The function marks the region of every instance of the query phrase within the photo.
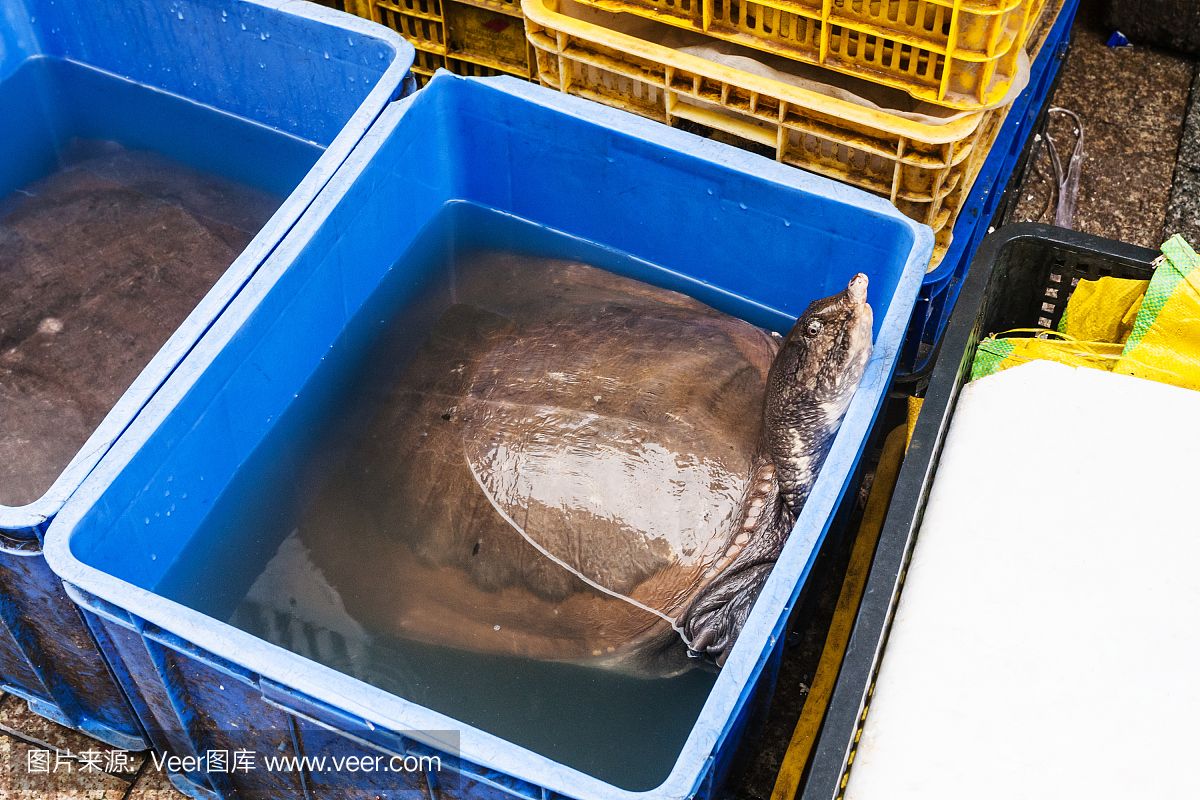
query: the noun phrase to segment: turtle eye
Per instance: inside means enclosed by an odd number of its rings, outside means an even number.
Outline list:
[[[814,337],[819,334],[822,329],[822,323],[818,320],[814,319],[807,324],[806,333],[809,337]]]

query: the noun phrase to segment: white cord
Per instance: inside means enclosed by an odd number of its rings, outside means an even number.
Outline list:
[[[531,545],[541,554],[565,570],[573,574],[589,586],[616,599],[622,600],[641,610],[651,614],[668,623],[691,650],[691,643],[683,630],[674,618],[633,598],[610,589],[593,580],[555,555],[527,534],[525,530],[499,505],[478,474],[466,453],[464,444],[464,457],[473,478],[489,502],[499,515]]]

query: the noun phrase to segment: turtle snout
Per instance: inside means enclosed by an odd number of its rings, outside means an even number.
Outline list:
[[[847,298],[856,305],[860,305],[865,304],[867,296],[868,278],[864,273],[857,273],[850,281],[847,287],[846,292]]]

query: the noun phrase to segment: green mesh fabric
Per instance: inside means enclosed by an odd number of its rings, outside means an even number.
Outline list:
[[[1177,234],[1162,245],[1163,261],[1156,269],[1150,281],[1145,298],[1136,318],[1133,330],[1126,343],[1122,353],[1127,354],[1137,347],[1146,333],[1151,328],[1167,301],[1190,272],[1200,267],[1200,258],[1182,236]]]
[[[979,343],[972,365],[971,380],[975,380],[995,373],[1000,370],[1002,362],[1014,352],[1014,345],[1011,341],[986,338]]]

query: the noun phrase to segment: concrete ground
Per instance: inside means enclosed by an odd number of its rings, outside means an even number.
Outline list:
[[[1188,136],[1183,136],[1190,91],[1197,73],[1194,59],[1148,47],[1110,48],[1104,45],[1110,31],[1101,25],[1094,4],[1085,2],[1074,29],[1072,49],[1051,104],[1072,110],[1082,118],[1084,132],[1084,156],[1073,228],[1089,233],[1155,248],[1176,231],[1200,239],[1200,146],[1200,103],[1191,109]],[[1054,222],[1051,170],[1047,149],[1041,146],[1027,171],[1013,220]],[[1069,119],[1055,115],[1049,129],[1065,167],[1075,140]]]
[[[1200,242],[1200,101],[1189,109],[1189,96],[1197,79],[1194,60],[1143,46],[1114,50],[1104,46],[1107,33],[1094,6],[1086,0],[1074,33],[1074,44],[1052,104],[1076,110],[1084,122],[1085,150],[1074,228],[1155,248],[1173,232],[1181,232]],[[123,754],[30,713],[23,702],[11,695],[0,697],[0,800],[62,798],[100,800],[166,800],[180,797],[144,754]],[[770,796],[776,770],[811,683],[845,562],[845,543],[831,541],[817,574],[821,577],[798,613],[781,670],[775,700],[755,726],[755,735],[747,740],[725,795],[738,800],[764,800]],[[1042,147],[1028,169],[1011,219],[1053,221],[1049,160]],[[1067,122],[1056,119],[1051,128],[1065,160],[1073,142]]]
[[[29,711],[24,701],[13,695],[0,695],[0,800],[176,800],[182,797],[155,768],[146,754],[121,751],[49,721]]]

